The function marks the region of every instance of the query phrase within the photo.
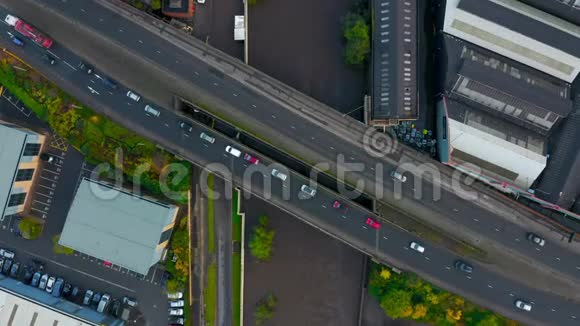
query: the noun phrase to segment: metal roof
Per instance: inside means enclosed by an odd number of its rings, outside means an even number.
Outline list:
[[[372,56],[372,77],[373,81],[371,115],[371,120],[390,119],[414,119],[418,118],[416,78],[416,52],[417,48],[416,37],[416,17],[417,13],[416,0],[373,0],[374,18]]]
[[[0,219],[4,216],[4,212],[9,199],[15,175],[17,171],[21,156],[21,153],[25,145],[29,133],[23,130],[18,129],[0,123],[0,167],[2,167],[0,170],[0,204],[2,208],[0,214]]]
[[[110,262],[141,274],[146,275],[152,265],[159,261],[162,251],[158,246],[162,240],[163,230],[172,223],[177,211],[176,207],[149,200],[144,198],[98,182],[84,178],[79,185],[60,238],[60,244],[91,256]]]
[[[580,0],[519,0],[540,10],[541,10],[580,26]]]

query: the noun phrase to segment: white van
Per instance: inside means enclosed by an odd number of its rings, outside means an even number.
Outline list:
[[[236,157],[240,157],[241,155],[241,151],[233,147],[228,145],[225,149],[226,152]]]
[[[157,117],[160,115],[160,111],[156,109],[149,105],[146,105],[144,111],[145,109],[145,112],[149,113]]]

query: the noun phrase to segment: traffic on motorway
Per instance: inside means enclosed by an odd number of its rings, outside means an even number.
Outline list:
[[[29,46],[26,39],[22,42],[26,44],[22,49],[10,48],[34,65],[44,65],[40,69],[63,77],[76,87],[75,91],[113,108],[128,121],[137,121],[151,138],[173,144],[170,149],[202,166],[217,165],[228,168],[234,174],[234,180],[256,195],[269,198],[270,202],[290,211],[313,226],[346,240],[356,247],[385,262],[399,262],[429,279],[440,280],[477,301],[482,298],[488,306],[497,307],[513,318],[544,323],[575,324],[576,314],[580,306],[563,298],[529,288],[490,272],[484,266],[466,261],[445,250],[438,248],[380,220],[364,209],[346,204],[347,200],[330,191],[315,185],[305,178],[254,153],[233,140],[147,100],[145,96],[123,86],[65,48],[56,44],[48,52],[40,47]],[[42,58],[49,54],[55,62],[48,62]],[[392,175],[396,182],[403,182],[402,178]],[[7,32],[13,31],[7,24],[3,29]],[[251,170],[256,171],[242,182]],[[533,243],[541,247],[540,243],[532,239]],[[267,184],[271,184],[271,191],[268,190]]]
[[[338,155],[343,155],[347,163],[364,163],[365,169],[360,172],[353,172],[352,176],[360,176],[373,189],[382,188],[387,197],[394,191],[394,181],[390,178],[380,178],[382,184],[376,184],[377,175],[388,176],[396,166],[391,164],[376,165],[379,160],[363,150],[342,139],[321,126],[324,122],[294,114],[278,103],[264,96],[259,96],[254,90],[203,62],[181,47],[110,11],[97,2],[91,1],[71,3],[54,0],[38,0],[43,4],[77,22],[97,31],[102,35],[147,60],[180,77],[184,82],[193,84],[198,88],[219,98],[264,125],[273,126],[281,139],[300,140],[302,147],[321,154],[333,163]],[[577,245],[555,240],[561,237],[535,225],[536,230],[531,230],[520,224],[522,219],[514,218],[515,214],[525,214],[520,210],[516,212],[490,210],[481,206],[475,201],[466,200],[445,189],[441,189],[441,199],[433,200],[435,191],[428,186],[423,186],[420,198],[416,198],[415,180],[412,179],[402,185],[401,205],[422,207],[417,212],[430,212],[428,221],[436,218],[445,218],[465,232],[470,232],[481,243],[491,240],[519,254],[527,256],[544,265],[580,281],[580,255],[567,248]],[[544,238],[551,237],[554,241],[542,247],[531,246],[525,240],[529,231],[539,234]],[[489,207],[494,207],[493,199],[484,197],[479,199]]]

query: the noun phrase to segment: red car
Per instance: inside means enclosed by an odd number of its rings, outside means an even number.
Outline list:
[[[107,261],[104,261],[104,266],[109,267],[113,266],[112,265],[112,263]]]
[[[245,153],[243,157],[244,160],[252,164],[259,164],[259,159],[247,153]]]
[[[27,37],[33,41],[37,44],[47,49],[51,47],[53,43],[53,40],[47,37],[36,29],[36,28],[28,24],[21,20],[18,20],[14,26],[15,30]]]
[[[340,201],[336,200],[333,203],[332,207],[335,209],[340,209],[343,205]]]
[[[369,216],[366,220],[366,224],[375,229],[379,229],[380,228],[380,224],[374,219],[370,217]]]

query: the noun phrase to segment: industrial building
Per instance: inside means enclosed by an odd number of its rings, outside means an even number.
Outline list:
[[[21,213],[25,211],[29,201],[29,192],[34,182],[37,173],[39,162],[39,155],[45,142],[46,137],[26,129],[0,121],[0,165],[2,168],[0,171],[0,204],[2,208],[0,216],[0,222],[6,216]]]
[[[158,202],[123,190],[101,182],[83,178],[78,187],[61,234],[59,244],[77,251],[146,276],[150,268],[160,260],[170,238],[178,211],[177,207]]]
[[[399,121],[418,119],[417,94],[417,16],[416,0],[373,0],[373,6],[374,22],[372,39],[373,41],[371,62],[372,88],[370,111],[368,123],[373,126],[386,126],[398,124]]]
[[[64,326],[121,326],[125,324],[123,321],[107,315],[99,313],[91,307],[78,305],[69,301],[59,298],[53,296],[49,293],[41,289],[27,285],[17,280],[0,275],[0,325],[5,326],[41,325]]]
[[[445,134],[448,141],[448,150],[443,149],[446,160],[455,164],[470,163],[482,169],[482,173],[494,179],[508,182],[524,189],[528,189],[546,168],[548,157],[547,146],[549,137],[554,128],[572,112],[571,90],[569,84],[494,53],[446,34],[444,40],[447,63],[444,98],[438,106],[438,120],[445,116],[445,131],[439,134]],[[440,142],[445,141],[439,137]]]
[[[570,83],[574,80],[580,71],[580,27],[564,20],[516,0],[447,0],[445,13],[444,32],[516,61]]]

